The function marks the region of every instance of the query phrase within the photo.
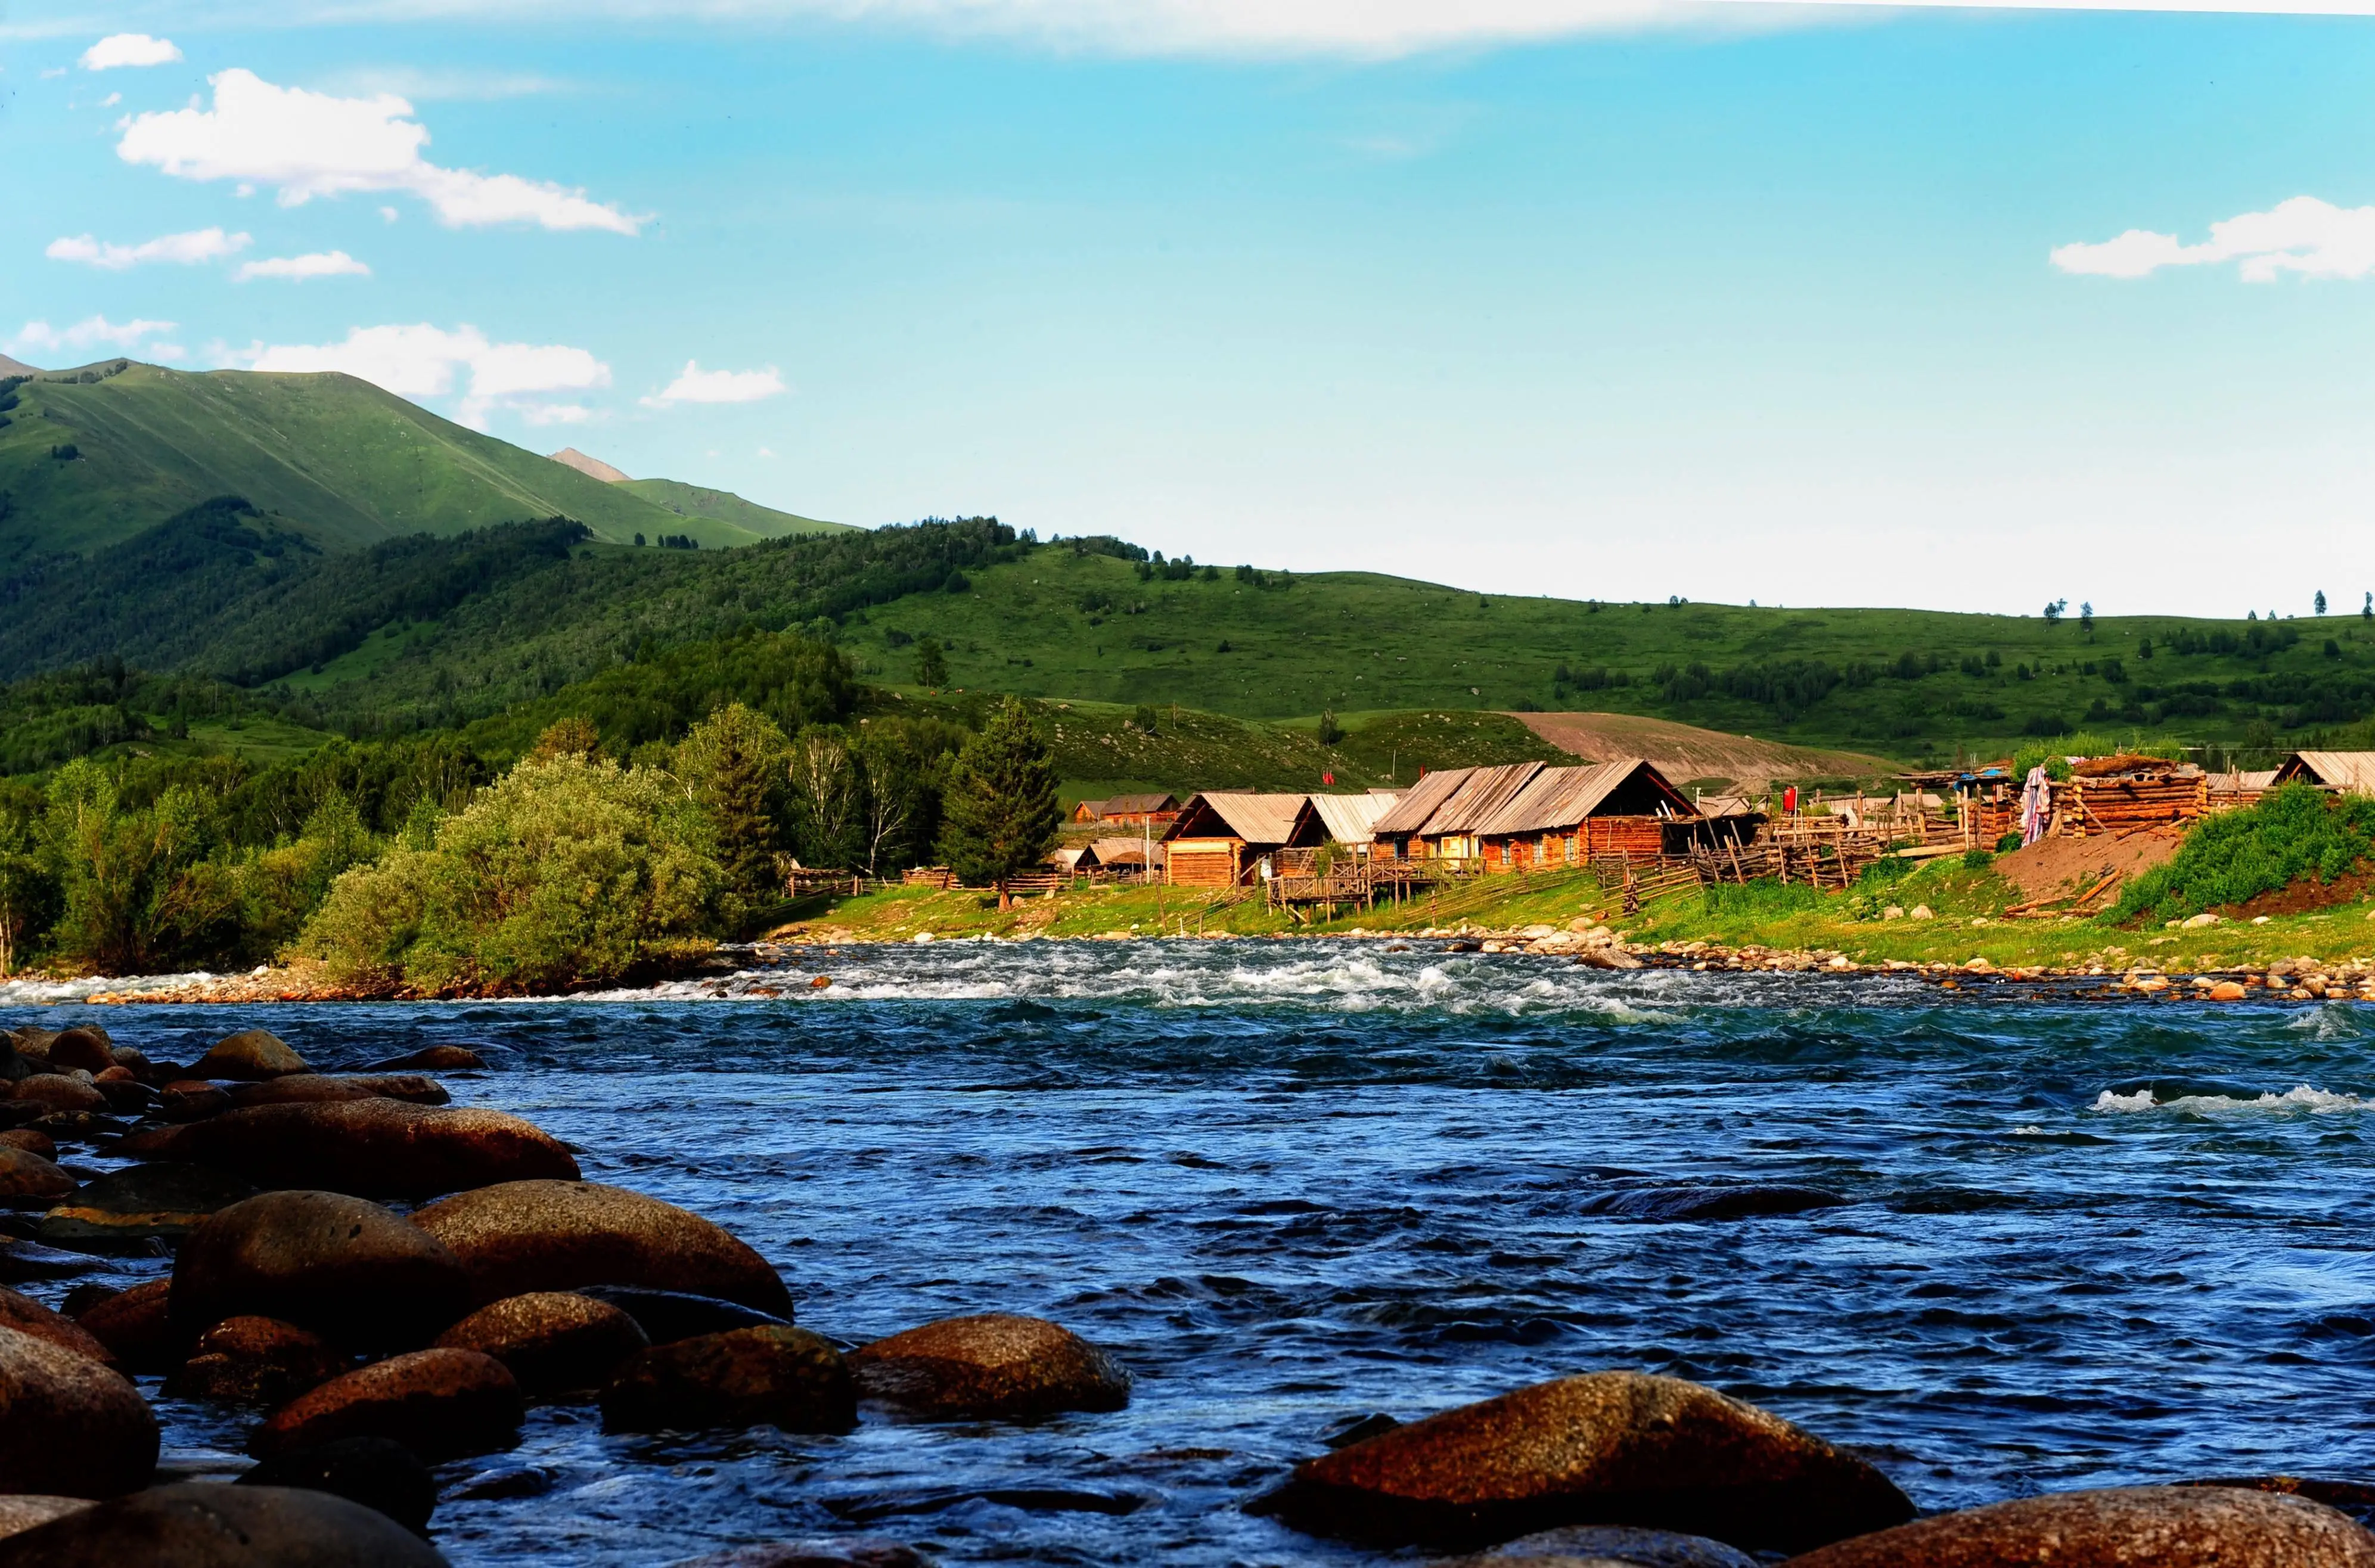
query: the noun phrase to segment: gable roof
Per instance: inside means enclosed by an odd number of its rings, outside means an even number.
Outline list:
[[[1477,831],[1487,837],[1521,835],[1571,829],[1588,818],[1620,787],[1644,775],[1667,809],[1660,814],[1684,819],[1699,813],[1648,760],[1630,758],[1600,764],[1541,769],[1518,794],[1509,798]]]
[[[2354,793],[2375,794],[2375,751],[2298,751],[2292,754],[2277,771],[2278,776],[2288,779],[2305,776],[2313,782]]]
[[[1542,761],[1528,762],[1431,772],[1372,829],[1377,836],[1414,833],[1427,837],[1480,832],[1544,770]],[[1417,810],[1422,796],[1428,797],[1426,810]],[[1434,792],[1427,788],[1441,780]]]
[[[1374,840],[1374,824],[1396,805],[1396,796],[1390,792],[1373,791],[1361,795],[1317,794],[1308,797],[1329,839],[1343,844],[1368,843]]]
[[[1220,835],[1185,831],[1206,826],[1198,819],[1208,813],[1233,836],[1251,844],[1292,844],[1312,812],[1309,797],[1299,794],[1259,794],[1249,792],[1199,792],[1187,803],[1165,834],[1166,842],[1175,838]]]
[[[1091,841],[1100,865],[1110,866],[1124,864],[1137,866],[1149,860],[1148,844],[1140,837],[1107,836]],[[1158,866],[1164,864],[1166,856],[1163,841],[1156,839],[1152,845],[1152,864]]]
[[[1390,810],[1372,823],[1372,831],[1377,837],[1401,836],[1417,832],[1474,770],[1466,768],[1438,770],[1424,774],[1412,788],[1402,794]]]

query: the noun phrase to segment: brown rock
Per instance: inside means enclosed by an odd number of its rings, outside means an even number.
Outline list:
[[[117,1066],[104,1033],[88,1027],[75,1027],[61,1032],[49,1042],[47,1056],[53,1070],[63,1073],[82,1070],[97,1075]]]
[[[93,1505],[91,1500],[31,1494],[0,1496],[0,1539],[14,1536]]]
[[[269,1105],[233,1110],[207,1119],[136,1134],[125,1139],[119,1152],[143,1160],[189,1161],[232,1172],[264,1187],[327,1189],[366,1197],[423,1197],[529,1178],[576,1179],[577,1162],[557,1140],[519,1118],[489,1110],[425,1107],[375,1098],[342,1102]]]
[[[265,1030],[249,1030],[235,1033],[216,1043],[192,1069],[189,1077],[196,1079],[258,1080],[313,1070],[292,1048]]]
[[[277,1318],[322,1335],[337,1347],[360,1350],[411,1349],[424,1344],[469,1310],[469,1279],[452,1252],[392,1211],[358,1198],[325,1192],[276,1191],[234,1204],[206,1219],[183,1244],[172,1276],[171,1309],[175,1325],[192,1336],[230,1316],[253,1315]]]
[[[420,1075],[337,1076],[304,1073],[242,1086],[228,1092],[230,1108],[281,1103],[330,1102],[383,1098],[426,1105],[446,1105],[450,1093],[433,1080]]]
[[[160,1279],[148,1281],[99,1302],[75,1314],[75,1323],[101,1343],[127,1371],[143,1373],[168,1372],[183,1361],[191,1337],[174,1329],[169,1315],[170,1279]]]
[[[102,1503],[0,1543],[0,1564],[7,1568],[130,1568],[134,1564],[196,1568],[442,1568],[447,1561],[429,1544],[374,1510],[323,1491],[183,1482]]]
[[[76,1189],[76,1182],[48,1159],[15,1146],[0,1146],[0,1208],[47,1208]]]
[[[916,1414],[945,1419],[1034,1420],[1070,1410],[1108,1411],[1122,1409],[1129,1399],[1129,1376],[1106,1354],[1056,1324],[1034,1317],[992,1314],[944,1319],[866,1345],[848,1358],[859,1394]]]
[[[11,1328],[0,1328],[0,1491],[66,1496],[110,1497],[145,1485],[154,1470],[160,1444],[159,1425],[131,1383],[98,1361]]]
[[[102,1112],[109,1106],[105,1094],[91,1082],[60,1074],[41,1073],[24,1079],[16,1084],[12,1097],[18,1101],[41,1104],[53,1111]]]
[[[1565,1525],[1612,1524],[1696,1533],[1747,1549],[1799,1550],[1899,1523],[1914,1513],[1905,1495],[1873,1468],[1771,1414],[1689,1382],[1630,1372],[1608,1372],[1557,1380],[1432,1416],[1306,1462],[1253,1507],[1306,1532],[1381,1543],[1483,1544]]]
[[[2245,999],[2248,994],[2244,986],[2233,981],[2222,981],[2210,987],[2207,992],[2208,999],[2215,1001],[2238,1001]]]
[[[691,1338],[643,1351],[627,1362],[601,1396],[604,1429],[615,1432],[732,1429],[768,1423],[788,1432],[844,1432],[856,1426],[855,1392],[847,1367],[828,1341],[804,1330],[786,1326],[740,1329]]]
[[[114,1365],[118,1359],[111,1350],[75,1321],[15,1291],[0,1288],[0,1327],[13,1329],[108,1365]]]
[[[475,1350],[493,1357],[507,1365],[525,1391],[532,1395],[598,1388],[607,1383],[625,1360],[648,1347],[649,1340],[633,1318],[617,1307],[569,1292],[535,1292],[508,1298],[482,1308],[446,1330],[436,1341],[437,1347]]]
[[[372,1064],[363,1070],[373,1073],[426,1070],[481,1070],[486,1065],[476,1052],[463,1046],[441,1044],[423,1048],[406,1055]]]
[[[231,1109],[229,1092],[206,1080],[180,1079],[167,1083],[160,1091],[159,1111],[169,1122],[181,1123],[201,1120]]]
[[[172,1163],[150,1163],[132,1166],[104,1174],[77,1189],[69,1199],[51,1208],[41,1223],[40,1239],[52,1245],[96,1250],[142,1250],[152,1237],[179,1241],[214,1212],[254,1196],[254,1187],[234,1176],[204,1166]]]
[[[56,1158],[57,1147],[54,1141],[42,1132],[31,1127],[16,1127],[0,1132],[0,1146],[19,1149],[53,1161]]]
[[[348,1371],[348,1362],[322,1338],[297,1326],[267,1317],[248,1315],[227,1318],[199,1336],[190,1359],[166,1381],[165,1393],[172,1396],[280,1407]]]
[[[2220,1488],[2140,1487],[2049,1494],[1944,1515],[1828,1546],[1790,1560],[1787,1568],[2375,1568],[2375,1535],[2333,1509],[2294,1495]]]
[[[275,1412],[255,1433],[250,1449],[259,1456],[361,1436],[385,1437],[403,1444],[431,1462],[512,1446],[526,1411],[519,1385],[509,1371],[491,1357],[466,1350],[432,1349],[397,1356],[333,1379]]]
[[[714,1296],[790,1318],[793,1302],[779,1275],[756,1252],[716,1225],[679,1208],[624,1189],[578,1181],[519,1181],[462,1194],[419,1210],[412,1221],[453,1249],[469,1269],[479,1301],[597,1284],[644,1286]]]

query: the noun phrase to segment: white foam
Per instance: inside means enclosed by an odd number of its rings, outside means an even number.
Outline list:
[[[97,994],[133,995],[171,990],[205,984],[219,978],[211,973],[200,971],[183,973],[126,977],[92,976],[65,979],[15,978],[0,982],[0,1006],[53,1006],[81,1002]]]
[[[2090,1109],[2097,1112],[2128,1113],[2158,1110],[2213,1115],[2227,1114],[2307,1111],[2314,1115],[2375,1110],[2375,1101],[2300,1084],[2281,1094],[2267,1092],[2250,1098],[2217,1095],[2183,1095],[2167,1102],[2157,1102],[2148,1088],[2125,1096],[2103,1090]]]

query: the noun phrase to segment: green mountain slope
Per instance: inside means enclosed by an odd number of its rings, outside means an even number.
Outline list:
[[[507,522],[564,514],[585,523],[597,539],[626,544],[637,534],[687,533],[706,548],[750,543],[757,535],[737,524],[687,517],[509,443],[443,419],[372,384],[344,374],[192,373],[120,360],[77,374],[46,374],[18,386],[18,406],[0,438],[0,560],[112,545],[214,495],[235,494],[333,551],[416,533],[446,535]]]
[[[851,531],[851,525],[808,518],[765,507],[730,492],[665,478],[630,479],[613,486],[687,519],[706,519],[738,528],[757,537],[769,538],[803,535]]]

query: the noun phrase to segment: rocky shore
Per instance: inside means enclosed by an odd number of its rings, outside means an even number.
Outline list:
[[[860,1345],[797,1319],[796,1290],[778,1266],[703,1216],[620,1186],[585,1181],[574,1151],[521,1117],[454,1104],[437,1075],[482,1069],[472,1052],[446,1045],[330,1075],[263,1030],[229,1034],[193,1064],[159,1062],[85,1027],[0,1036],[0,1564],[435,1564],[436,1463],[511,1447],[532,1404],[579,1407],[609,1432],[784,1432],[832,1437],[872,1421],[1094,1423],[1131,1399],[1128,1357],[1034,1315],[998,1313],[944,1318]],[[1450,1562],[1566,1568],[1982,1568],[2152,1563],[2180,1568],[2375,1568],[2369,1488],[2273,1476],[2052,1494],[1926,1518],[1873,1460],[1719,1391],[1673,1377],[1608,1369],[1538,1384],[1403,1424],[1374,1417],[1268,1483],[1250,1477],[1241,1506],[1280,1527],[1282,1557],[1297,1535]],[[1424,938],[1616,967],[1796,963],[1831,973],[1830,956],[1652,949],[1591,927]],[[205,1402],[235,1416],[255,1466],[232,1482],[160,1479],[157,1397]],[[910,1568],[929,1559],[896,1539],[759,1541],[691,1562]],[[99,1258],[127,1254],[171,1259],[169,1275],[125,1291],[71,1283]],[[2355,992],[2360,973],[2286,970],[2257,990]]]

